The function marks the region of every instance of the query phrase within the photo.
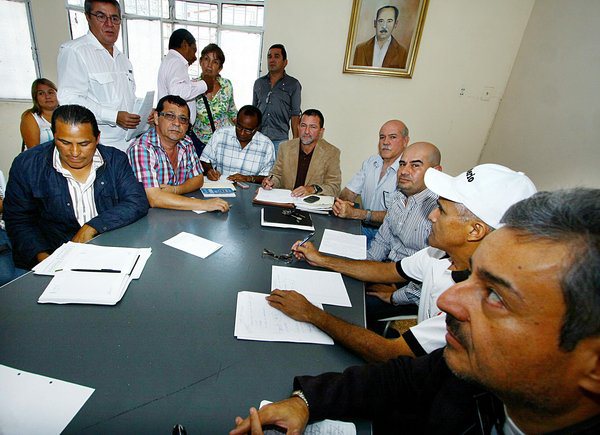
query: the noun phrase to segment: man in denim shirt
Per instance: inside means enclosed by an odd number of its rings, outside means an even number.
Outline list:
[[[30,268],[47,257],[57,248],[67,241],[85,243],[98,234],[127,225],[146,215],[149,206],[143,186],[136,179],[124,153],[112,147],[99,145],[100,133],[96,119],[91,111],[79,105],[65,105],[55,109],[52,120],[53,142],[47,142],[19,155],[14,161],[11,169],[4,202],[4,217],[8,234],[13,244],[15,264],[19,267]]]

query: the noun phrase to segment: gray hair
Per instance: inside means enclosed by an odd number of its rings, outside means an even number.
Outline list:
[[[502,220],[508,227],[533,240],[547,240],[557,243],[569,245],[571,254],[560,283],[566,307],[566,311],[560,333],[560,347],[567,352],[573,350],[582,339],[600,336],[600,189],[584,188],[577,188],[552,192],[540,192],[512,206],[505,214]]]

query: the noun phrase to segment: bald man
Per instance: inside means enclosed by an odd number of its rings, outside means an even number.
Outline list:
[[[379,226],[383,221],[390,205],[391,196],[396,189],[399,160],[409,141],[409,130],[401,120],[390,120],[383,124],[379,132],[378,154],[370,157],[364,161],[360,170],[354,176],[335,201],[333,212],[337,217],[351,219],[362,220],[363,234],[367,235],[368,245],[373,240]],[[354,208],[354,202],[360,194],[363,208]]]

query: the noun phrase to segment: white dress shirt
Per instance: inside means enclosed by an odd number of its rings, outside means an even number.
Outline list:
[[[380,155],[373,155],[363,162],[361,169],[355,174],[346,187],[351,191],[360,195],[364,209],[368,209],[374,211],[380,211],[387,210],[391,204],[391,199],[396,189],[397,181],[397,173],[399,165],[400,156],[389,166],[382,177],[381,173],[384,162]]]
[[[188,71],[188,61],[176,50],[170,49],[162,61],[159,69],[157,82],[158,96],[158,100],[167,95],[176,95],[187,101],[190,112],[190,122],[193,124],[196,118],[196,106],[195,99],[206,91],[207,87],[205,81],[192,81],[189,76]]]
[[[88,31],[86,35],[60,45],[57,63],[58,73],[58,98],[61,104],[77,104],[88,108],[93,112],[99,125],[102,144],[112,146],[125,151],[128,145],[125,139],[126,135],[126,130],[116,124],[117,115],[119,111],[133,112],[135,101],[135,84],[132,66],[128,58],[114,46],[112,56],[100,43],[92,33]]]
[[[386,54],[392,40],[392,37],[389,37],[382,47],[380,49],[377,39],[375,39],[373,55],[372,66],[381,68]]]

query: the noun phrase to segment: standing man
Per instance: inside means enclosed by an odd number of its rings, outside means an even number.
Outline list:
[[[336,200],[333,207],[333,212],[336,217],[362,220],[362,231],[367,237],[368,247],[376,234],[378,227],[382,223],[390,205],[391,198],[396,188],[398,177],[398,168],[400,156],[409,142],[409,134],[408,129],[402,121],[396,120],[390,120],[381,127],[379,134],[378,154],[371,157],[364,161],[360,170],[350,181]],[[354,203],[358,195],[361,195],[361,199],[364,209],[354,208]]]
[[[99,145],[100,133],[94,115],[87,108],[76,105],[61,105],[54,111],[51,125],[55,141],[45,143],[17,156],[12,165],[6,191],[4,217],[8,234],[13,244],[13,256],[17,267],[30,268],[47,257],[57,248],[68,241],[85,243],[97,235],[129,224],[147,215],[148,203],[142,186],[133,175],[125,154],[113,148]]]
[[[85,13],[90,31],[84,36],[65,43],[60,47],[57,61],[58,73],[58,96],[61,104],[79,104],[91,110],[97,119],[102,135],[103,144],[115,147],[123,151],[127,150],[126,130],[136,128],[140,121],[140,116],[132,112],[134,108],[136,90],[132,66],[128,58],[114,46],[119,36],[121,17],[120,4],[115,0],[85,0]]]
[[[275,161],[275,154],[273,145],[270,139],[258,131],[261,124],[262,118],[260,110],[256,106],[246,105],[239,110],[236,120],[236,125],[223,127],[214,132],[201,158],[202,166],[209,180],[217,180],[226,173],[228,180],[236,182],[262,183],[264,177],[268,175]]]
[[[271,139],[275,147],[275,151],[277,155],[280,143],[289,139],[290,123],[293,137],[297,138],[299,134],[298,128],[301,111],[301,86],[298,80],[286,74],[285,69],[288,62],[285,47],[281,44],[274,44],[268,50],[268,73],[255,81],[253,91],[253,105],[259,108],[263,115],[263,123],[260,131]]]
[[[190,115],[190,126],[194,124],[196,117],[196,98],[202,94],[209,90],[209,83],[211,89],[214,82],[214,76],[205,77],[204,80],[191,80],[188,73],[188,67],[193,64],[196,60],[197,45],[194,37],[187,29],[177,29],[171,35],[169,41],[169,51],[162,61],[159,69],[157,82],[158,96],[159,100],[167,95],[175,95],[184,99],[188,104]],[[187,132],[188,136],[192,139],[197,155],[201,156],[204,146],[190,127]]]
[[[292,196],[299,197],[314,194],[334,196],[339,194],[341,181],[340,158],[340,149],[321,138],[324,132],[324,117],[318,109],[308,109],[302,115],[300,125],[300,137],[286,142],[281,147],[281,151],[278,155],[270,177],[264,179],[261,186],[266,189],[279,188],[292,190]]]
[[[190,122],[188,104],[179,96],[168,95],[159,100],[154,116],[155,128],[149,130],[133,143],[128,150],[129,161],[138,180],[143,183],[147,197],[151,207],[182,210],[228,211],[229,207],[228,203],[219,198],[204,200],[183,196],[183,194],[197,190],[203,185],[203,176],[199,161],[191,141],[186,135]]]
[[[395,29],[398,23],[399,9],[395,6],[387,5],[378,9],[374,20],[375,36],[367,41],[360,44],[356,47],[354,57],[353,64],[357,66],[368,66],[388,68],[397,68],[402,69],[406,67],[407,55],[407,51],[392,35],[393,30]]]

